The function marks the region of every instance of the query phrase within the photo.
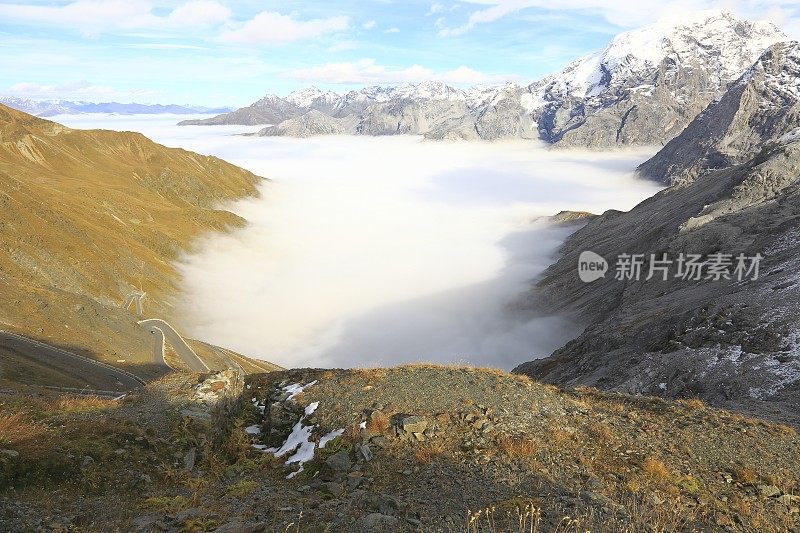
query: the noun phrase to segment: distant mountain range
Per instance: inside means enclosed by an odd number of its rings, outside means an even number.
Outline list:
[[[281,97],[271,94],[249,106],[208,119],[180,122],[193,125],[233,124],[250,125],[269,124],[258,134],[302,137],[332,134],[369,135],[416,134],[432,139],[478,139],[531,138],[565,146],[608,148],[621,145],[664,144],[682,131],[709,103],[716,99],[772,45],[788,38],[769,22],[751,22],[723,12],[703,12],[678,22],[663,22],[616,36],[605,49],[573,62],[561,71],[526,86],[511,84],[462,90],[437,81],[393,87],[371,87],[342,94],[311,88]]]
[[[182,105],[166,105],[110,102],[106,103],[98,103],[58,100],[41,100],[13,97],[0,97],[0,104],[40,117],[49,117],[64,114],[112,113],[129,115],[134,114],[204,114],[225,113],[233,110],[228,107],[209,107]]]

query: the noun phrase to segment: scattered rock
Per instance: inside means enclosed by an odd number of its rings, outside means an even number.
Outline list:
[[[388,516],[380,513],[371,513],[356,520],[351,531],[355,533],[379,533],[392,532],[400,530],[401,526],[400,520],[392,516]]]
[[[352,462],[347,451],[343,450],[327,458],[325,462],[326,466],[335,472],[348,472],[352,466]]]
[[[183,457],[184,468],[189,471],[193,470],[195,465],[196,459],[196,448],[192,447]]]
[[[759,485],[758,490],[762,497],[767,498],[773,497],[777,496],[781,494],[781,490],[777,487],[773,485]]]

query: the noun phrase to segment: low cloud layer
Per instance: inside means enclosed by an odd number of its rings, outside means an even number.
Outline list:
[[[609,208],[628,209],[658,189],[653,185],[631,179],[630,171],[651,152],[645,151],[607,154],[549,151],[533,142],[485,143],[434,143],[410,137],[366,138],[334,137],[301,140],[229,136],[243,127],[177,127],[142,119],[99,123],[95,118],[67,120],[72,124],[139,130],[161,142],[219,156],[273,180],[262,187],[262,198],[228,206],[250,222],[247,228],[228,235],[212,235],[202,239],[199,253],[184,258],[180,265],[185,280],[179,304],[183,330],[189,335],[286,366],[374,366],[415,361],[458,362],[507,368],[534,357],[543,357],[578,333],[575,326],[555,317],[531,321],[508,311],[507,305],[529,288],[532,280],[547,266],[569,230],[536,223],[534,218],[567,209],[601,212]]]

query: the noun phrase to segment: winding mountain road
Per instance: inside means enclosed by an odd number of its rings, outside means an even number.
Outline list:
[[[167,340],[193,372],[209,372],[209,368],[188,345],[180,334],[169,324],[165,321],[160,319],[147,319],[136,322],[139,326],[144,328],[156,337],[156,341],[154,346],[153,359],[156,364],[164,365],[169,367],[164,357],[165,353],[166,344]]]
[[[42,366],[55,370],[76,380],[85,383],[87,387],[107,391],[125,391],[140,388],[146,384],[144,380],[131,373],[108,364],[88,358],[42,342],[9,332],[0,330],[0,345],[29,359]]]

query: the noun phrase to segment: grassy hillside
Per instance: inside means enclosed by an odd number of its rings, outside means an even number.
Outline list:
[[[122,365],[146,374],[150,370],[141,364],[149,360],[153,340],[135,326],[136,315],[119,308],[125,296],[134,289],[147,291],[146,315],[171,320],[170,296],[174,293],[179,276],[170,263],[203,232],[224,230],[244,224],[239,217],[218,207],[226,202],[257,194],[257,185],[263,178],[216,158],[158,145],[138,133],[97,130],[74,130],[0,105],[0,328],[26,335],[105,361],[126,360]]]

